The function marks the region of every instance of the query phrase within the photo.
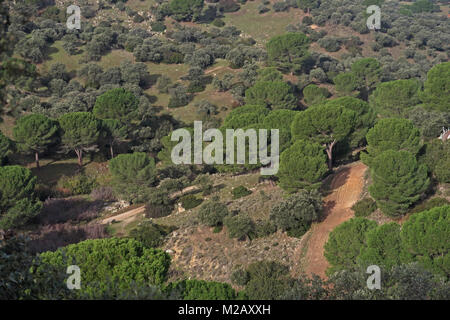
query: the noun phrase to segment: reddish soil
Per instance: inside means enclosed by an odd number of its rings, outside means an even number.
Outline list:
[[[324,246],[327,241],[330,232],[339,225],[353,217],[354,213],[350,208],[354,203],[358,201],[363,190],[364,182],[364,175],[367,168],[363,163],[357,163],[356,164],[340,169],[336,174],[331,183],[331,193],[324,199],[325,217],[323,221],[313,225],[311,229],[309,239],[307,244],[306,259],[306,273],[310,275],[316,274],[323,278],[326,278],[325,272],[328,267],[328,262],[324,256]]]

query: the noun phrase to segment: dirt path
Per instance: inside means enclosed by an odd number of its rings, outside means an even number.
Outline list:
[[[325,272],[328,266],[328,262],[324,256],[324,246],[328,238],[330,232],[339,225],[353,217],[353,212],[350,208],[359,198],[364,186],[364,174],[367,168],[365,165],[359,162],[351,166],[343,168],[336,174],[331,183],[331,193],[324,200],[325,214],[326,218],[322,222],[314,224],[311,229],[307,243],[306,260],[306,274],[316,274],[325,279]]]
[[[140,206],[142,207],[135,208],[120,214],[106,218],[101,221],[102,224],[107,224],[112,222],[113,220],[117,222],[122,222],[132,217],[145,212],[145,206]],[[201,187],[195,186],[189,186],[180,191],[172,193],[169,197],[172,199],[176,197],[184,194],[191,191],[197,190]]]
[[[117,222],[122,221],[139,214],[144,213],[145,209],[145,206],[140,206],[142,207],[139,207],[115,216],[109,217],[101,221],[102,224],[107,224],[113,221],[113,220]]]

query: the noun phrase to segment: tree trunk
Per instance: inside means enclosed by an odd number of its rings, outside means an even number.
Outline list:
[[[78,164],[81,168],[83,165],[83,161],[82,156],[83,158],[82,150],[76,149],[75,151],[77,155],[78,159]]]
[[[334,141],[327,145],[326,146],[326,151],[328,158],[328,166],[330,171],[332,170],[333,166],[333,158],[332,154],[334,145],[335,145],[336,141],[334,139]]]
[[[110,147],[111,160],[112,159],[114,158],[114,154],[113,145],[111,142]]]
[[[36,166],[39,171],[40,168],[39,160],[39,156],[38,152],[35,152],[35,158]]]

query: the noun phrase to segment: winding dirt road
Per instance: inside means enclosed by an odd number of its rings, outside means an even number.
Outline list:
[[[328,262],[324,256],[324,246],[327,241],[330,232],[339,225],[353,217],[353,211],[350,209],[353,204],[358,201],[363,190],[364,182],[364,175],[367,167],[359,161],[351,166],[345,167],[338,171],[332,181],[331,186],[331,193],[324,199],[325,217],[323,221],[315,224],[311,227],[309,238],[307,242],[306,261],[306,274],[316,274],[323,278],[326,278],[325,272],[328,266]]]

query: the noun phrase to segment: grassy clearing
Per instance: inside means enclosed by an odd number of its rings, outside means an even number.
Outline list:
[[[242,5],[240,11],[225,14],[224,20],[226,24],[235,26],[246,34],[254,38],[257,42],[264,43],[269,39],[274,36],[286,33],[285,28],[290,24],[296,24],[301,23],[301,20],[305,14],[299,9],[290,8],[289,12],[274,12],[272,9],[272,4],[277,1],[270,1],[273,3],[267,7],[272,10],[263,14],[259,14],[257,8],[262,3],[259,1],[252,1]]]
[[[71,56],[63,49],[62,45],[62,41],[56,41],[50,48],[49,60],[46,60],[42,65],[38,65],[40,73],[44,73],[48,71],[52,65],[56,63],[60,63],[64,64],[68,72],[76,71],[80,68],[81,64],[78,62],[83,55],[83,53]]]
[[[113,67],[117,67],[121,65],[124,61],[129,61],[133,63],[135,63],[135,59],[133,53],[123,50],[119,49],[121,50],[113,50],[109,53],[101,58],[101,59],[98,63],[98,65],[102,67],[105,71],[106,70]]]

